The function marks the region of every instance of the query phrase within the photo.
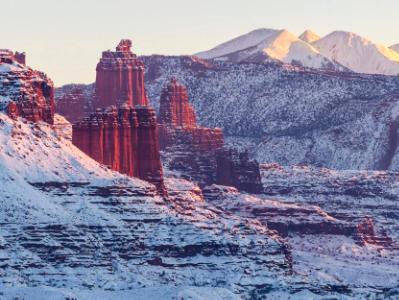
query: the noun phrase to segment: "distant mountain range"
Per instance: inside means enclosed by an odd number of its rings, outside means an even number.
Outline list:
[[[221,44],[207,51],[200,52],[194,55],[204,59],[215,59],[220,61],[239,62],[255,62],[259,63],[274,60],[280,61],[285,63],[320,69],[345,70],[349,70],[360,73],[391,75],[399,75],[399,44],[389,47],[375,43],[352,32],[339,31],[335,31],[322,38],[310,30],[307,30],[298,37],[286,30],[264,29],[258,29]]]

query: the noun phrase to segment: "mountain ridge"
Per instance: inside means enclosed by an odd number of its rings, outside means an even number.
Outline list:
[[[356,73],[391,75],[399,75],[399,55],[398,51],[399,45],[394,45],[389,48],[383,45],[375,43],[370,40],[355,33],[346,31],[334,31],[321,38],[309,29],[305,31],[298,37],[286,30],[268,29],[264,28],[255,30],[237,37],[221,44],[207,51],[204,51],[194,54],[203,59],[214,59],[222,61],[237,62],[254,62],[259,63],[274,60],[286,63],[321,69],[331,69],[342,70],[346,68]]]

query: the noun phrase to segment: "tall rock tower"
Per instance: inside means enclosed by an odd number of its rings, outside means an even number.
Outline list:
[[[96,69],[96,88],[95,93],[96,95],[95,108],[105,108],[112,105],[122,106],[124,104],[131,106],[140,105],[147,106],[148,102],[145,90],[144,81],[144,65],[131,50],[132,41],[125,39],[120,41],[115,51],[104,51]]]
[[[137,177],[155,184],[161,194],[166,194],[163,181],[163,173],[160,155],[156,117],[154,109],[148,106],[144,83],[144,66],[130,50],[132,44],[130,40],[122,40],[116,48],[116,52],[105,51],[97,66],[97,73],[94,104],[95,112],[73,126],[73,143],[92,158],[114,170],[129,176]]]
[[[159,123],[174,127],[178,126],[183,127],[197,127],[196,122],[196,118],[195,113],[192,107],[189,102],[187,89],[183,84],[178,83],[176,79],[172,78],[171,80],[162,91],[160,102]]]

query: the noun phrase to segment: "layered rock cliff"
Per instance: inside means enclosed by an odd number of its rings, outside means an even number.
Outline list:
[[[100,108],[105,108],[111,105],[120,105],[127,104],[131,106],[138,105],[147,105],[148,102],[144,85],[144,65],[131,50],[132,42],[129,40],[121,40],[115,51],[106,51],[102,53],[102,56],[96,68],[97,75],[95,88],[96,98],[95,107]]]
[[[156,192],[154,186],[146,182],[114,172],[90,159],[75,147],[70,141],[59,135],[46,123],[33,124],[11,119],[0,112],[0,179],[2,183],[0,187],[0,298],[7,297],[3,293],[9,288],[34,288],[68,290],[70,294],[86,290],[92,296],[97,294],[94,290],[109,291],[108,297],[102,296],[97,298],[112,298],[122,292],[130,292],[124,298],[130,298],[135,292],[145,288],[156,289],[164,293],[169,289],[182,289],[189,286],[202,287],[211,291],[218,288],[237,294],[247,295],[259,285],[271,283],[277,288],[281,282],[274,276],[282,276],[291,270],[289,246],[274,232],[255,222],[232,216],[204,202],[196,203],[192,197],[184,192],[180,192],[182,184],[179,180],[170,180],[167,184],[173,192],[173,198],[180,198],[182,203],[191,204],[181,208],[178,202],[172,208]],[[175,299],[161,294],[160,299]],[[141,112],[136,113],[140,124]],[[22,298],[32,298],[25,294]],[[250,282],[256,276],[256,282]]]
[[[44,121],[51,124],[54,122],[54,112],[55,108],[54,99],[54,92],[53,83],[44,73],[37,71],[25,66],[25,53],[13,52],[9,50],[0,50],[0,110],[6,111],[12,118],[22,117],[33,122]]]
[[[148,107],[134,107],[125,106],[121,108],[109,107],[104,111],[100,109],[83,120],[74,124],[72,141],[75,145],[88,155],[100,163],[105,165],[114,170],[127,175],[140,178],[149,181],[157,186],[160,192],[164,191],[163,183],[162,168],[160,160],[160,156],[156,123],[155,111]]]

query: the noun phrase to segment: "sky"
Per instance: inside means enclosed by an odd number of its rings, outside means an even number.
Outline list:
[[[0,34],[0,48],[4,48],[27,52],[27,65],[47,73],[57,86],[68,83],[90,83],[95,81],[95,68],[102,51],[114,48],[121,38],[133,39],[133,51],[139,55],[160,54],[171,55],[190,54],[209,49],[225,41],[258,28],[286,29],[298,35],[306,29],[310,29],[322,36],[336,30],[351,31],[366,37],[375,42],[390,46],[399,42],[399,0],[213,0],[105,0],[0,0],[0,22],[2,30]]]

